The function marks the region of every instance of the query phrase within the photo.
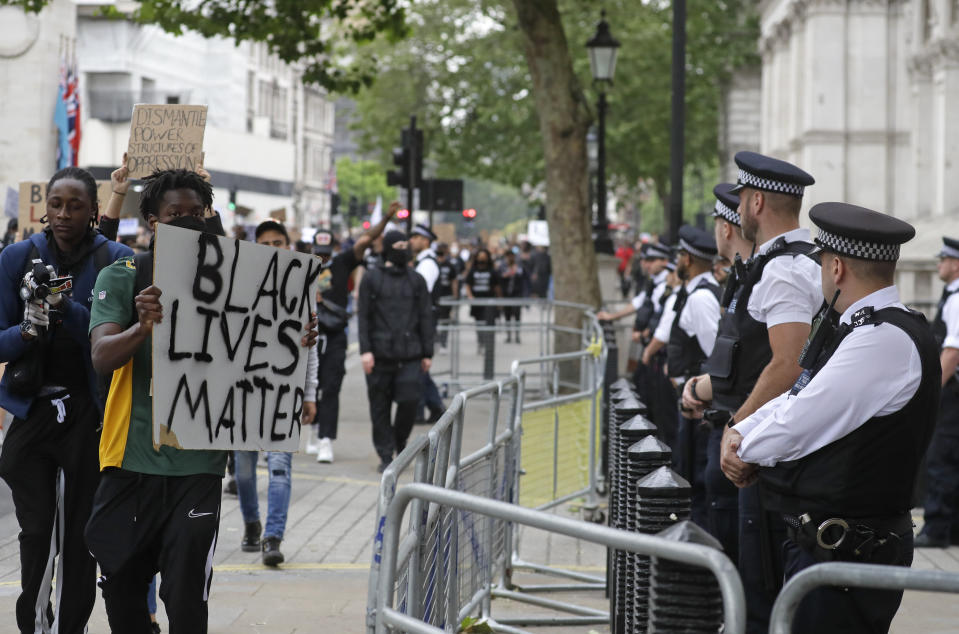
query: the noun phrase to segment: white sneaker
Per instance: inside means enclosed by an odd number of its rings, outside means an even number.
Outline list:
[[[317,457],[317,462],[322,463],[333,463],[333,458],[332,441],[328,438],[321,438],[319,442]]]
[[[307,439],[306,452],[309,455],[316,455],[319,450],[319,445],[317,436],[318,430],[316,425],[310,425]]]

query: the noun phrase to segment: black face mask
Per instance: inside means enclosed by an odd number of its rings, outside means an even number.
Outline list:
[[[386,260],[398,267],[402,267],[406,265],[410,258],[409,250],[390,248],[385,255]]]
[[[186,215],[175,218],[167,223],[170,226],[187,229],[199,232],[203,232],[207,230],[207,226],[203,218],[192,215]]]

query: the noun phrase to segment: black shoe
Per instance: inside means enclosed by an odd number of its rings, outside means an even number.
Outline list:
[[[152,623],[151,621],[151,634],[160,634],[161,630],[160,626],[158,622],[153,621]]]
[[[261,541],[260,537],[262,529],[260,521],[245,523],[245,533],[241,545],[242,552],[256,552],[260,550],[261,546]]]
[[[279,548],[280,540],[274,537],[268,537],[262,540],[262,560],[264,565],[274,567],[284,562],[284,556]]]
[[[934,537],[922,531],[914,540],[914,548],[947,548],[950,544],[950,540],[945,537]]]
[[[378,465],[377,470],[378,473],[383,473],[390,464],[392,462],[389,460],[384,460]]]

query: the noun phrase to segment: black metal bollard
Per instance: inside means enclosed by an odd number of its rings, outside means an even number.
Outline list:
[[[719,632],[723,622],[723,608],[722,597],[718,582],[711,570],[656,557],[652,557],[650,573],[648,632],[660,634],[676,632]],[[722,550],[721,543],[692,521],[683,521],[661,531],[658,536],[672,541],[699,544]]]
[[[672,450],[655,436],[656,426],[646,421],[648,434],[630,446],[626,451],[623,466],[625,485],[624,491],[633,493],[624,495],[621,512],[626,519],[625,529],[632,532],[639,531],[637,485],[643,478],[657,469],[670,464]],[[617,551],[619,580],[622,587],[627,589],[634,588],[636,584],[636,572],[637,554],[625,551]],[[646,613],[637,614],[637,606],[630,593],[626,593],[623,609],[625,616],[625,632],[641,631],[646,622]]]
[[[637,482],[635,495],[637,499],[637,531],[647,534],[655,534],[679,522],[689,518],[691,503],[691,488],[688,482],[667,466],[661,466]],[[625,596],[631,597],[633,604],[633,632],[642,633],[647,631],[649,610],[650,574],[650,557],[640,555],[635,558],[633,586]]]

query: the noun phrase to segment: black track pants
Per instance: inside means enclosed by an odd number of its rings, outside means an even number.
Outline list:
[[[26,419],[15,418],[7,433],[0,456],[0,475],[10,487],[20,528],[21,593],[16,606],[17,624],[20,632],[32,634],[36,631],[47,631],[55,620],[60,634],[78,634],[84,631],[95,601],[96,565],[83,540],[83,527],[89,516],[98,480],[98,412],[84,389],[73,393],[61,392],[37,398]],[[51,606],[51,578],[54,572],[54,558],[59,552],[55,606]]]
[[[146,600],[147,591],[154,573],[161,572],[159,593],[169,618],[169,633],[174,634],[203,634],[207,632],[208,608],[207,603],[212,575],[212,564],[218,528],[221,496],[221,477],[213,475],[169,476],[146,475],[117,469],[106,469],[96,494],[93,512],[85,530],[88,546],[102,569],[101,585],[109,623],[113,634],[146,634],[151,631]]]

